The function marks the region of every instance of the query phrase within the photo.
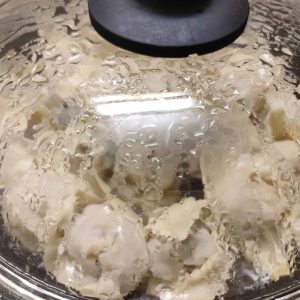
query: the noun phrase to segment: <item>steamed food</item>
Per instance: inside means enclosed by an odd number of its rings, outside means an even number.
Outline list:
[[[12,67],[9,74],[20,88],[3,87],[0,104],[0,131],[1,155],[0,184],[4,192],[1,207],[6,229],[21,246],[42,256],[45,268],[61,283],[83,295],[101,299],[120,300],[137,290],[164,300],[211,300],[228,292],[228,283],[236,276],[235,265],[242,262],[248,275],[259,285],[292,275],[294,268],[294,254],[300,240],[299,190],[300,154],[300,105],[291,89],[285,86],[281,75],[282,61],[263,50],[259,51],[245,45],[254,38],[249,31],[231,47],[206,56],[192,56],[182,59],[164,59],[139,56],[116,48],[101,39],[84,20],[79,25],[71,24],[76,36],[66,35],[66,23],[41,26],[38,35],[45,47],[39,54],[39,60],[29,60],[21,72]]]

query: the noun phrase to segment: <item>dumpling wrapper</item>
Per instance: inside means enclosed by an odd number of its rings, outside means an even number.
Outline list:
[[[77,215],[67,231],[63,242],[61,245],[62,253],[57,259],[56,266],[52,271],[60,282],[64,283],[68,286],[72,287],[89,296],[104,299],[120,299],[136,288],[142,279],[146,272],[148,267],[148,255],[146,243],[140,223],[133,219],[131,212],[127,215],[126,211],[117,209],[116,201],[114,201],[113,206],[106,204],[91,205],[87,206],[81,214]],[[74,265],[73,272],[68,272],[68,265]]]

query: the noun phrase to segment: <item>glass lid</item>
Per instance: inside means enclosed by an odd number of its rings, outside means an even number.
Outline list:
[[[300,4],[298,0],[251,0],[250,19],[245,31],[231,46],[204,56],[192,55],[185,58],[155,58],[136,54],[116,47],[101,38],[91,26],[86,1],[74,0],[33,1],[0,0],[0,174],[1,202],[0,259],[0,299],[50,300],[75,299],[127,300],[300,299],[299,251],[300,241],[300,25]]]

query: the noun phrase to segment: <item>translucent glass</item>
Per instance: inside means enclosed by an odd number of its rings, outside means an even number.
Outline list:
[[[37,153],[34,161],[39,171],[60,170],[71,175],[70,180],[84,177],[90,186],[91,193],[81,198],[73,214],[81,214],[86,202],[95,203],[108,192],[124,200],[146,226],[160,208],[165,208],[177,203],[183,198],[191,196],[202,200],[206,191],[214,190],[215,182],[219,182],[219,174],[227,174],[237,186],[239,182],[234,176],[236,156],[256,147],[259,142],[251,124],[255,127],[263,144],[272,143],[269,136],[274,136],[279,150],[282,141],[299,141],[300,112],[291,102],[300,98],[299,80],[300,74],[300,6],[297,0],[252,0],[250,21],[244,34],[230,47],[202,57],[193,56],[181,59],[151,58],[130,53],[115,47],[103,40],[94,32],[89,23],[86,1],[36,1],[0,0],[0,75],[1,169],[3,173],[1,181],[2,193],[7,196],[7,187],[13,183],[28,196],[36,174],[33,170],[26,167],[27,158],[22,149]],[[3,299],[83,299],[76,292],[55,281],[54,276],[45,271],[40,241],[16,226],[9,231],[4,223],[6,216],[2,213],[1,222],[0,265],[0,293]],[[296,237],[284,235],[278,244],[284,245],[292,275],[279,277],[260,274],[238,249],[229,249],[235,256],[230,269],[230,277],[226,278],[225,299],[298,299],[300,293]],[[278,189],[291,206],[299,196],[299,174],[291,172],[273,150],[267,149],[266,156],[275,158],[269,165],[283,178]],[[286,98],[288,115],[292,121],[287,130],[278,128],[265,108],[278,98]],[[287,215],[286,219],[276,215],[282,232],[289,226],[297,233],[296,217]],[[265,220],[260,208],[253,207],[245,200],[239,209],[246,207],[252,211],[259,228]],[[219,219],[225,231],[239,233],[236,228],[247,226],[232,214],[234,228],[226,227],[229,222]],[[141,284],[127,299],[157,299],[145,295],[145,287]],[[49,178],[49,189],[59,190],[59,180]],[[7,147],[17,163],[7,165]],[[231,209],[224,200],[215,210]],[[224,185],[217,192],[226,198]],[[248,189],[240,196],[248,200]],[[15,174],[25,179],[19,184]],[[275,92],[267,93],[271,86]],[[267,135],[269,125],[272,134]],[[226,241],[223,245],[233,245]]]

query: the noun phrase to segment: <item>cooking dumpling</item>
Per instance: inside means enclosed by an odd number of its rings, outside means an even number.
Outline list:
[[[35,170],[31,170],[22,176],[6,189],[3,201],[2,212],[5,222],[11,233],[17,239],[27,248],[32,251],[42,251],[50,238],[57,233],[62,232],[65,226],[72,218],[75,211],[76,193],[83,189],[84,185],[77,179],[73,175],[69,174],[62,176],[54,171],[50,171],[44,172]]]
[[[81,214],[77,216],[67,230],[65,237],[62,243],[59,247],[60,251],[52,271],[55,274],[59,281],[78,290],[86,295],[103,299],[120,299],[138,286],[146,272],[148,265],[148,254],[145,239],[139,223],[131,214],[123,210],[119,210],[108,204],[88,205]]]

